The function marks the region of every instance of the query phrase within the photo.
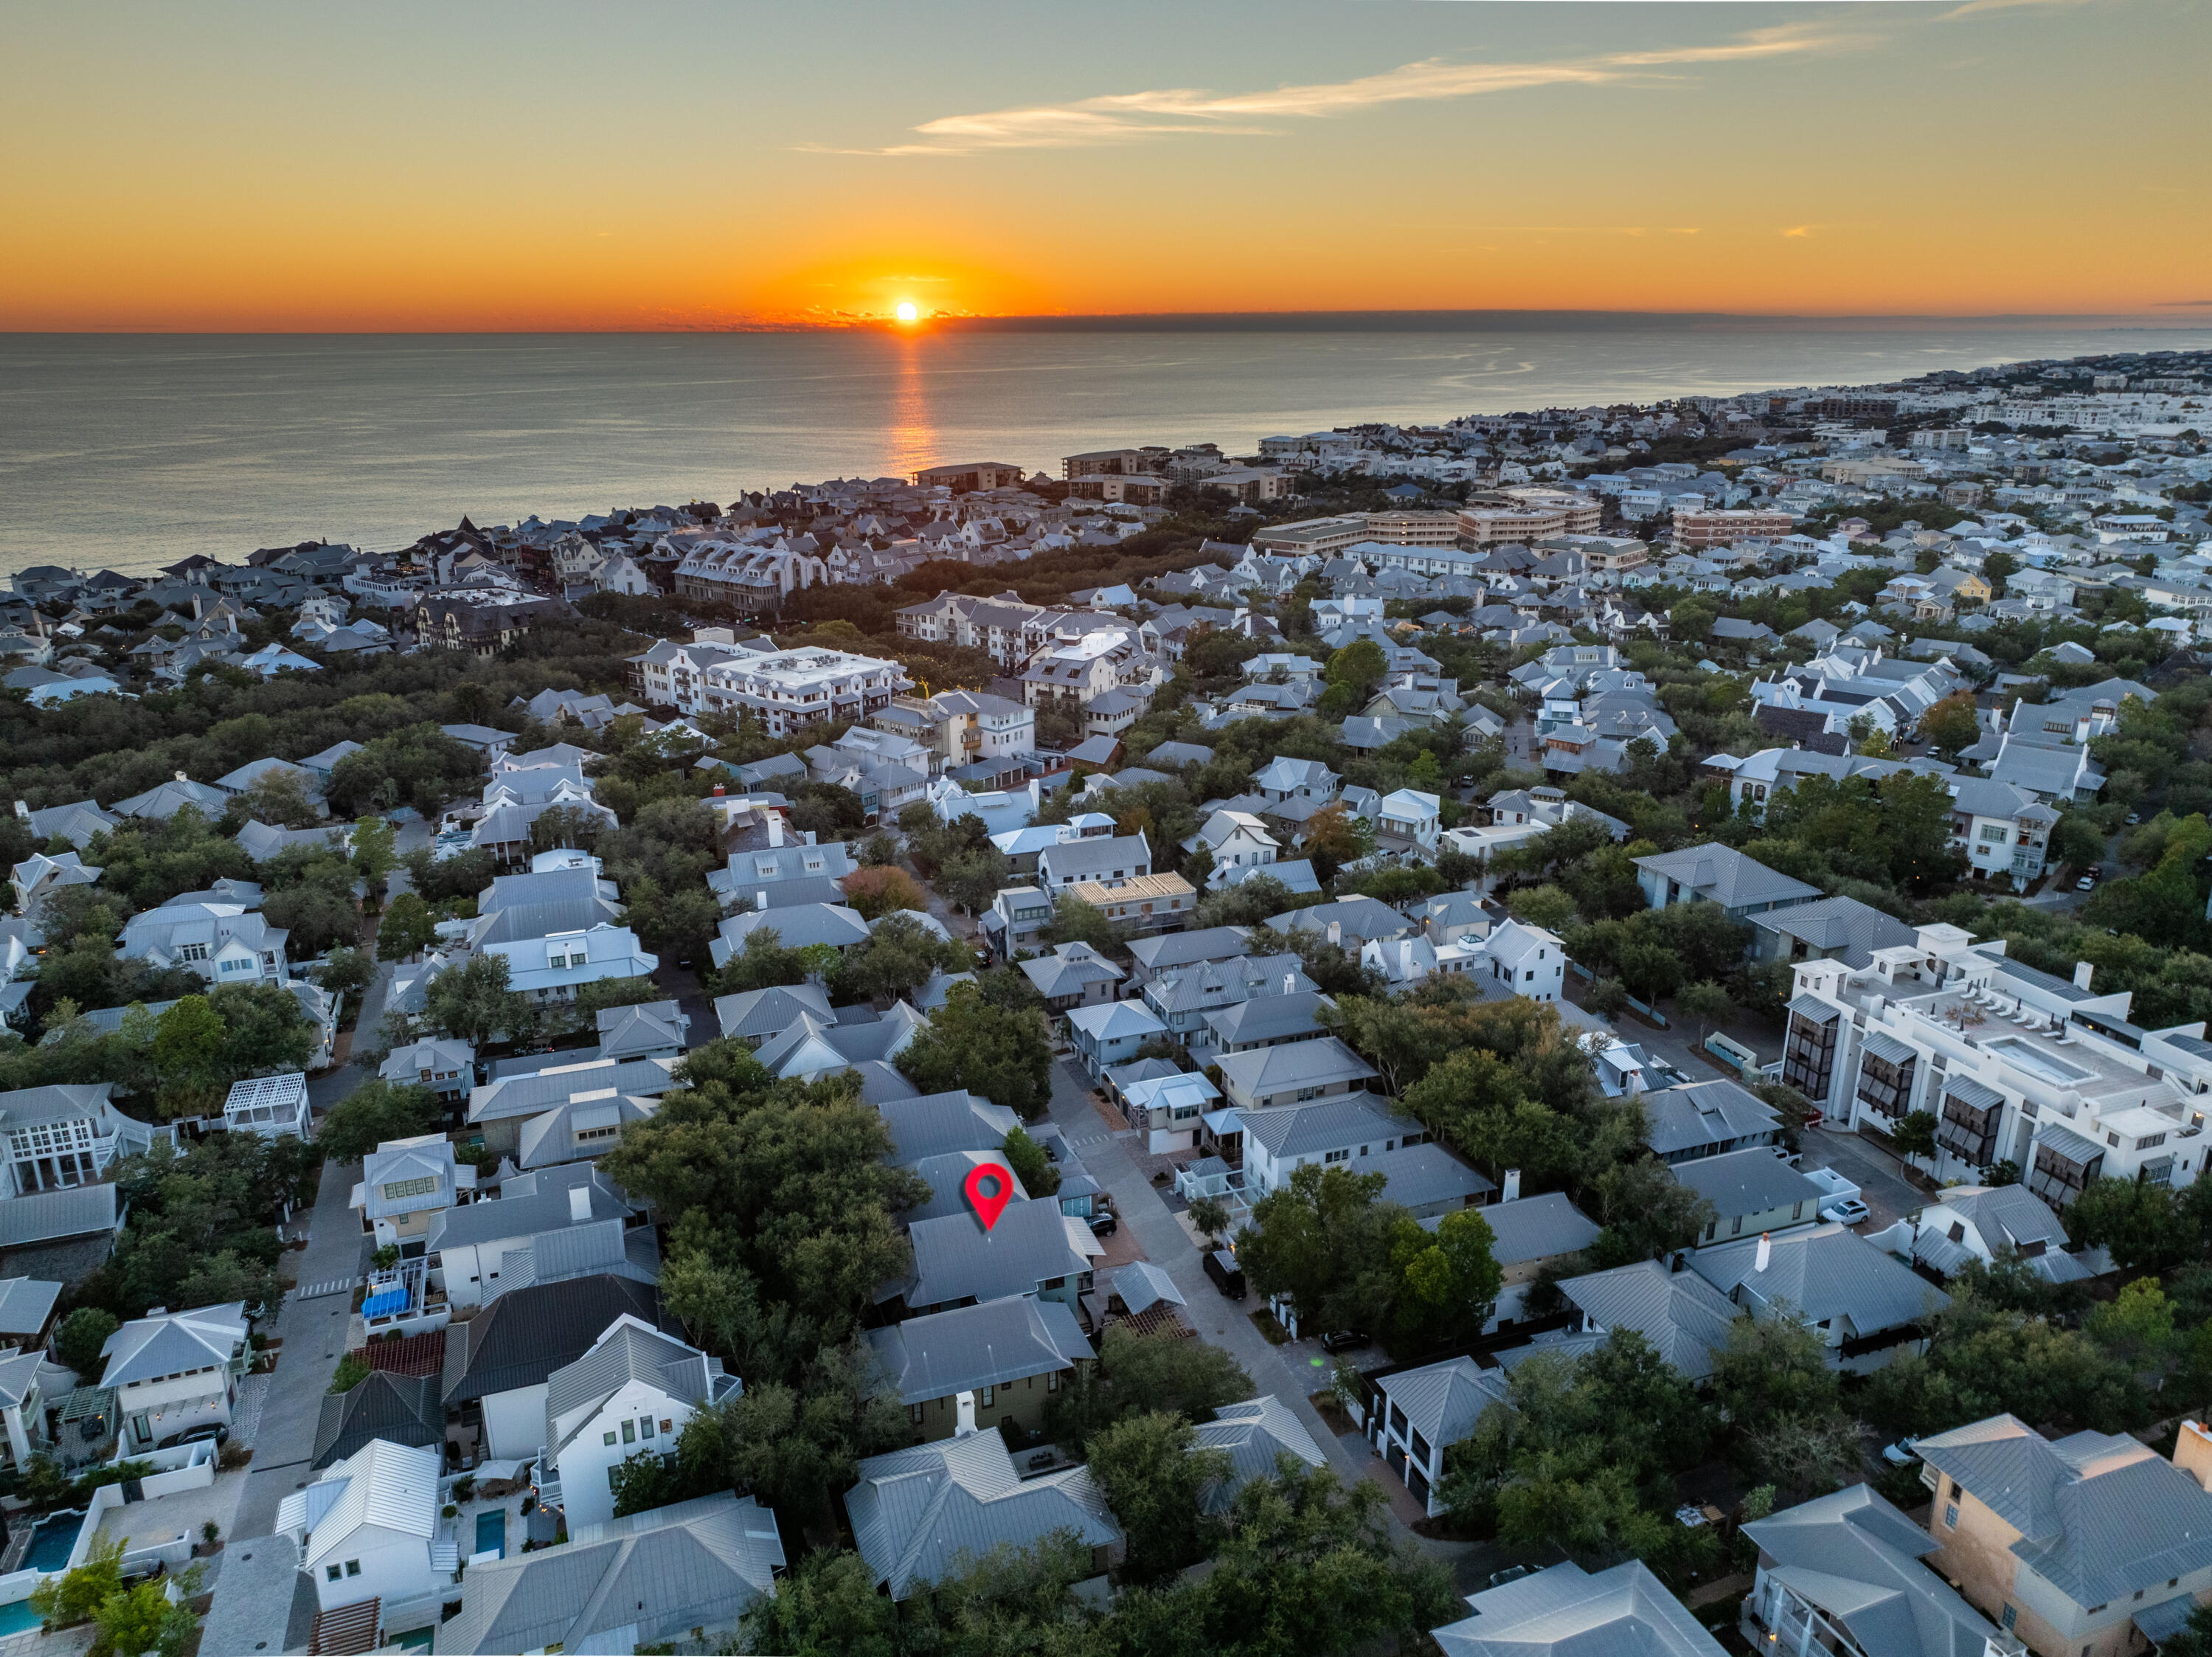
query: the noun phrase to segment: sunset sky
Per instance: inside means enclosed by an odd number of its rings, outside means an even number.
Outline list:
[[[1516,4],[1442,0],[779,3],[143,3],[81,0],[0,15],[9,96],[0,101],[0,329],[305,330],[638,329],[772,326],[889,314],[900,302],[952,314],[1532,308],[1819,314],[2124,313],[2172,320],[2212,317],[2212,168],[2199,88],[2212,36],[2202,0],[1831,4]]]

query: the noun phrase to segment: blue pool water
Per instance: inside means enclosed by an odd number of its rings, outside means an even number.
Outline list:
[[[60,1570],[66,1566],[83,1520],[82,1511],[52,1514],[39,1521],[33,1528],[33,1539],[22,1563],[22,1568],[47,1571]]]
[[[496,1549],[503,1558],[507,1516],[504,1509],[479,1512],[476,1519],[476,1538],[474,1552],[478,1553]]]
[[[0,1637],[37,1630],[41,1626],[41,1619],[27,1599],[0,1605]]]

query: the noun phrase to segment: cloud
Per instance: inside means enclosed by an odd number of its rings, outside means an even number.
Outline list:
[[[1814,232],[1823,227],[1813,223],[1783,228],[1779,233],[1784,239],[1804,239],[1811,237]]]
[[[2097,0],[1966,0],[1966,3],[1959,5],[1940,15],[1937,21],[1954,21],[1973,16],[2028,8],[2071,8],[2097,3]]]
[[[2172,302],[2156,302],[2155,308],[2212,308],[2212,298]]]
[[[1097,96],[1063,103],[941,117],[915,127],[916,141],[876,149],[830,150],[838,153],[888,155],[961,155],[991,149],[1097,147],[1172,135],[1280,136],[1285,120],[1328,119],[1392,103],[1444,101],[1547,86],[1659,82],[1674,78],[1666,70],[1691,66],[1772,58],[1822,50],[1844,43],[1846,37],[1817,24],[1792,24],[1754,30],[1724,44],[1617,53],[1552,63],[1463,64],[1430,58],[1348,81],[1285,86],[1266,91],[1224,94],[1200,88],[1168,88]]]

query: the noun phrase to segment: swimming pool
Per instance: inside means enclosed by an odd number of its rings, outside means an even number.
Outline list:
[[[42,1620],[27,1599],[0,1605],[0,1637],[39,1630]]]
[[[85,1518],[82,1509],[70,1512],[51,1514],[35,1523],[32,1539],[21,1568],[51,1572],[65,1569]]]
[[[475,1518],[476,1538],[474,1552],[478,1554],[495,1550],[503,1558],[507,1520],[506,1511],[501,1508],[480,1512]]]

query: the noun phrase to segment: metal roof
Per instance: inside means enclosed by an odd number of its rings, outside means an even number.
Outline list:
[[[1376,1071],[1339,1039],[1330,1036],[1318,1039],[1249,1051],[1222,1057],[1218,1061],[1224,1088],[1243,1091],[1249,1098],[1260,1099],[1291,1084],[1317,1086],[1375,1078]]]
[[[404,1446],[434,1447],[441,1455],[445,1435],[445,1417],[434,1376],[408,1376],[375,1369],[348,1392],[323,1398],[315,1437],[313,1465],[322,1469],[354,1454],[373,1441],[380,1440]]]
[[[908,1319],[890,1326],[866,1331],[865,1338],[888,1372],[900,1403],[908,1405],[1069,1368],[1096,1355],[1067,1305],[1030,1295],[1011,1296]]]
[[[556,1284],[532,1285],[503,1294],[473,1318],[448,1326],[441,1392],[447,1405],[545,1382],[553,1372],[584,1354],[617,1318],[627,1313],[659,1327],[665,1323],[658,1288],[613,1276],[599,1275]]]
[[[1720,1657],[1723,1648],[1643,1563],[1632,1560],[1592,1575],[1570,1561],[1467,1598],[1472,1616],[1431,1632],[1448,1657]]]
[[[1698,846],[1633,859],[1638,867],[1674,881],[1698,897],[1717,902],[1726,909],[1819,899],[1823,896],[1819,888],[1770,868],[1735,850],[1714,841]]]
[[[1770,1239],[1746,1238],[1693,1251],[1691,1269],[1720,1291],[1747,1307],[1782,1307],[1816,1325],[1847,1319],[1847,1331],[1863,1335],[1916,1323],[1949,1305],[1950,1298],[1884,1249],[1842,1225],[1831,1223],[1808,1229],[1774,1234]],[[1770,1251],[1766,1270],[1759,1270],[1756,1258],[1763,1245]]]
[[[1054,1203],[1033,1202],[1009,1206],[988,1231],[972,1214],[957,1214],[921,1221],[909,1230],[915,1263],[910,1280],[892,1292],[903,1291],[908,1307],[918,1309],[973,1300],[981,1301],[1032,1293],[1042,1280],[1088,1272],[1091,1260],[1105,1251],[1083,1221],[1062,1214]]]
[[[1825,1192],[1822,1188],[1763,1147],[1674,1164],[1672,1170],[1677,1182],[1711,1202],[1719,1217],[1741,1216],[1798,1203],[1812,1203],[1808,1216],[1815,1212]]]
[[[1502,1266],[1576,1252],[1589,1245],[1602,1229],[1578,1210],[1564,1193],[1553,1191],[1490,1205],[1479,1210],[1496,1236],[1491,1256]]]
[[[1840,1626],[1861,1651],[1886,1657],[1981,1657],[2000,1636],[1988,1621],[1923,1562],[1940,1544],[1894,1507],[1863,1483],[1744,1525],[1744,1532],[1758,1544],[1767,1574]]]
[[[2128,1435],[2082,1432],[2051,1443],[2011,1416],[2000,1416],[1919,1441],[1915,1453],[1965,1489],[2018,1533],[2010,1551],[2081,1607],[2106,1604],[2212,1566],[2212,1495],[2161,1456]]]
[[[0,1201],[0,1248],[13,1247],[118,1229],[123,1221],[116,1186],[111,1182],[29,1193]]]
[[[1316,1469],[1327,1465],[1325,1456],[1295,1411],[1272,1395],[1220,1406],[1212,1420],[1194,1429],[1199,1448],[1226,1452],[1231,1465],[1228,1477],[1208,1486],[1200,1499],[1200,1511],[1212,1515],[1223,1513],[1231,1506],[1238,1491],[1254,1479],[1278,1477],[1278,1458],[1287,1453]]]
[[[1435,1447],[1455,1443],[1468,1436],[1486,1410],[1494,1405],[1510,1407],[1510,1393],[1502,1371],[1482,1369],[1469,1357],[1462,1356],[1382,1377],[1375,1383],[1395,1410],[1402,1410],[1410,1427]]]
[[[1670,1364],[1690,1380],[1702,1380],[1712,1374],[1712,1350],[1725,1344],[1738,1309],[1702,1277],[1690,1271],[1672,1272],[1660,1261],[1644,1262],[1561,1281],[1560,1290],[1592,1322],[1607,1331],[1634,1329]]]

